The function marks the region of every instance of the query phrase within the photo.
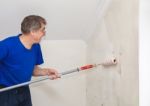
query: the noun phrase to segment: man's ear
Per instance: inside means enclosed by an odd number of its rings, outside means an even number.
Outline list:
[[[30,35],[32,36],[36,34],[34,33],[37,31],[30,31]]]
[[[30,31],[30,34],[33,34],[34,32],[35,31]]]

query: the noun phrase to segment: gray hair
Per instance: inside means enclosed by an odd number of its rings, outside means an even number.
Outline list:
[[[21,30],[23,34],[27,34],[31,32],[31,31],[35,31],[39,30],[42,26],[42,24],[46,25],[46,21],[43,17],[35,15],[28,15],[30,16],[25,17],[22,22],[21,25]]]

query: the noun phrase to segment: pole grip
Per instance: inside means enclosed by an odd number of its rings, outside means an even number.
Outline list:
[[[95,66],[91,64],[89,65],[88,65],[80,67],[80,70],[84,70],[89,69],[94,67]]]

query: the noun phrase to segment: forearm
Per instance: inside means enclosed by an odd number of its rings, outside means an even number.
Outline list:
[[[46,75],[45,70],[47,69],[43,68],[39,67],[40,66],[35,66],[33,73],[33,76],[42,76]]]

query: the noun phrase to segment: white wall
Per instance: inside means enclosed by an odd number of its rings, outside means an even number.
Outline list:
[[[20,32],[20,24],[23,18],[28,15],[35,14],[43,16],[47,20],[48,24],[46,29],[47,31],[47,39],[58,40],[62,40],[71,39],[75,40],[76,39],[78,40],[87,38],[88,34],[87,33],[93,26],[93,22],[95,22],[95,15],[98,3],[100,6],[101,4],[101,0],[51,0],[12,0],[14,1],[6,0],[0,0],[0,11],[1,15],[0,20],[0,36],[1,38],[7,36],[16,34]]]
[[[55,41],[44,41],[42,45],[43,45],[43,49],[44,53],[45,63],[43,66],[53,67],[59,69],[60,71],[69,69],[85,64],[86,60],[86,50],[85,44],[81,41],[73,41],[76,40],[84,40],[90,36],[95,24],[95,20],[97,15],[97,12],[102,15],[103,6],[106,0],[12,0],[14,1],[7,0],[1,1],[0,6],[0,11],[1,15],[0,20],[0,39],[20,33],[20,24],[23,18],[28,15],[33,14],[41,15],[46,19],[48,24],[46,29],[47,31],[46,38],[44,39],[51,40]],[[69,77],[69,76],[63,79],[55,81],[47,81],[31,86],[31,90],[33,102],[34,106],[47,106],[51,105],[56,106],[85,106],[86,100],[86,89],[85,82],[84,73],[81,73],[74,76]],[[65,40],[63,41],[56,41],[58,40]]]
[[[16,34],[20,32],[20,23],[24,17],[24,16],[32,14],[37,14],[45,17],[48,23],[46,37],[47,41],[42,42],[42,46],[44,53],[45,64],[43,66],[56,68],[61,71],[69,69],[85,64],[87,59],[89,63],[98,63],[104,60],[105,57],[114,55],[117,56],[119,62],[117,66],[111,67],[100,67],[92,71],[87,72],[87,82],[85,86],[85,73],[72,74],[63,78],[59,80],[53,81],[48,80],[37,84],[32,85],[31,88],[33,103],[36,106],[51,106],[49,105],[56,106],[102,106],[138,106],[138,46],[137,28],[138,6],[138,0],[69,0],[15,0],[11,1],[9,0],[5,0],[0,2],[0,13],[2,14],[0,20],[0,40],[8,36]],[[111,3],[111,4],[108,10],[105,15],[103,5],[105,8],[105,1]],[[80,39],[87,40],[88,46],[88,51],[86,51],[86,45]],[[143,101],[145,94],[149,91],[146,88],[147,92],[142,93]],[[101,21],[99,22],[96,21],[101,19]],[[145,45],[144,46],[149,42],[147,41]],[[148,77],[144,77],[148,79],[149,81]],[[143,54],[142,55],[147,56]]]
[[[32,93],[33,106],[85,106],[86,102],[86,98],[85,73],[83,72],[79,72],[81,73],[75,73],[65,76],[64,76],[60,79],[52,81],[48,80],[35,84],[31,85],[31,95]],[[76,68],[79,66],[84,65],[86,62],[86,45],[83,41],[79,40],[52,40],[54,41],[48,40],[43,40],[41,44],[42,46],[43,54],[45,62],[42,66],[43,67],[49,67],[58,69],[60,73],[64,71],[65,71]]]
[[[138,66],[138,0],[112,0],[112,2],[109,7],[101,21],[98,22],[97,28],[95,32],[91,38],[88,43],[88,53],[87,57],[89,62],[95,63],[99,63],[103,61],[106,57],[116,56],[117,58],[118,63],[116,66],[106,67],[99,67],[90,72],[87,76],[87,106],[138,106],[139,104],[139,84],[138,73],[139,75]]]
[[[139,66],[140,74],[139,72],[140,82],[140,106],[150,106],[150,100],[149,102],[150,94],[150,61],[149,63],[150,57],[150,45],[149,47],[150,43],[150,1],[148,0],[140,0],[140,24],[139,29],[140,27],[139,40]]]

